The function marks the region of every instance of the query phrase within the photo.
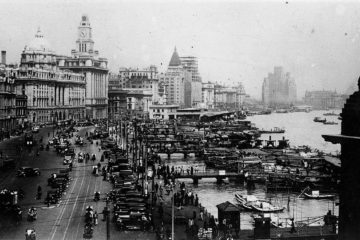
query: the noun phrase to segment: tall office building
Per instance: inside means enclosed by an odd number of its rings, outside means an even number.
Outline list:
[[[183,66],[182,66],[180,58],[177,52],[176,48],[175,48],[167,69],[166,73],[159,76],[160,82],[164,83],[166,95],[166,104],[176,104],[181,106],[185,106],[184,99],[185,78],[189,79],[190,73],[184,70]]]
[[[180,57],[181,65],[182,63],[183,68],[191,74],[191,81],[188,81],[185,85],[185,96],[185,106],[188,107],[195,107],[199,105],[202,101],[202,83],[200,75],[198,69],[198,62],[197,57],[191,56],[183,56],[185,57]]]
[[[267,78],[264,79],[262,89],[262,98],[264,105],[271,107],[283,107],[288,106],[295,103],[297,98],[296,89],[296,84],[294,79],[290,77],[290,73],[285,73],[282,67],[275,67],[273,73],[269,73]]]

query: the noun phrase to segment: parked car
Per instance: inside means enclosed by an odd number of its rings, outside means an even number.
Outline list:
[[[65,155],[63,162],[64,165],[70,165],[68,164],[72,163],[72,156],[70,155]]]
[[[39,168],[25,167],[20,167],[17,172],[17,176],[20,177],[25,177],[38,176],[40,175],[40,171]]]

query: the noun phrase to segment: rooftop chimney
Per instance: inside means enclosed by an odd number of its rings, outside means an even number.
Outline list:
[[[5,65],[6,65],[6,51],[1,51],[1,63]]]

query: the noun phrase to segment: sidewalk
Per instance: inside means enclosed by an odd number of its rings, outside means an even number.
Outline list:
[[[190,203],[181,207],[174,206],[174,235],[176,240],[198,239],[197,236],[198,230],[205,227],[209,227],[210,218],[210,214],[206,212],[205,208],[200,205],[202,204],[196,205]],[[174,191],[170,191],[168,195],[164,189],[162,196],[159,189],[156,195],[158,200],[157,200],[155,205],[153,209],[153,215],[154,225],[157,231],[161,231],[162,226],[167,235],[171,236],[172,222],[172,198],[174,194]],[[164,183],[161,176],[161,179],[155,178],[154,184],[157,182],[160,186],[160,182]],[[193,223],[193,225],[190,229],[189,220],[196,216]],[[161,210],[159,210],[161,205],[163,209],[163,216],[161,220]],[[176,192],[180,192],[179,187],[180,186],[176,186]],[[203,212],[203,221],[200,217],[200,212]]]

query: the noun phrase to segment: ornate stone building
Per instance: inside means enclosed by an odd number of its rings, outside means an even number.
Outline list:
[[[7,67],[5,63],[1,63],[0,66],[0,141],[5,137],[9,137],[9,135],[18,125],[16,114],[16,105],[15,107],[16,99],[16,92],[14,83],[17,75],[17,70],[12,68]]]
[[[92,119],[100,119],[107,118],[108,98],[108,76],[107,59],[99,57],[99,52],[94,49],[94,42],[92,38],[92,29],[90,25],[89,18],[84,14],[78,27],[78,38],[76,42],[76,49],[71,51],[72,57],[58,57],[58,64],[61,69],[67,69],[80,74],[85,75],[86,85],[86,95],[85,99],[86,111],[86,117]]]
[[[149,106],[154,102],[159,102],[159,84],[157,68],[153,65],[149,67],[142,69],[120,68],[119,73],[117,74],[111,74],[109,80],[109,118],[119,118],[126,113],[129,114],[141,116],[149,114]]]
[[[321,90],[323,91],[306,91],[304,99],[304,104],[312,106],[313,109],[318,110],[323,110],[333,108],[341,108],[344,106],[346,99],[349,95],[339,94],[335,91],[327,91]]]
[[[28,117],[28,121],[32,123],[51,123],[55,121],[72,119],[77,120],[83,119],[85,115],[85,79],[83,73],[76,73],[69,71],[60,70],[57,65],[57,57],[55,53],[50,47],[49,43],[44,37],[43,33],[39,29],[36,34],[34,39],[25,47],[21,55],[21,61],[18,76],[16,83],[17,92],[24,93],[27,97]]]

